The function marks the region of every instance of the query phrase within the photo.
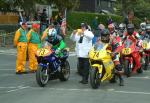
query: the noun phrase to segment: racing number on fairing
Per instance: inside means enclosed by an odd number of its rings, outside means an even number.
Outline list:
[[[130,48],[124,48],[123,51],[123,53],[127,55],[130,54],[131,50]]]
[[[93,58],[97,58],[96,57],[98,58],[99,56],[99,52],[94,52],[94,54]]]
[[[41,56],[45,54],[45,49],[41,49],[39,53]]]
[[[125,49],[125,53],[128,54],[129,54],[129,49]]]
[[[146,49],[148,45],[148,43],[147,42],[143,42],[142,45],[143,48]]]

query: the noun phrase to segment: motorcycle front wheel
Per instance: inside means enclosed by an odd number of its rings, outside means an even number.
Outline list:
[[[99,76],[98,69],[96,68],[91,68],[90,73],[90,83],[92,88],[95,89],[99,88],[100,84],[101,78],[99,78]]]
[[[59,77],[60,81],[67,81],[69,79],[70,75],[70,65],[68,61],[66,60],[63,67],[61,67],[61,72],[60,70]]]
[[[145,64],[143,69],[146,70],[148,69],[149,61],[149,57],[147,55],[145,58]]]
[[[36,74],[36,79],[37,83],[40,87],[44,87],[48,82],[49,79],[48,68],[43,67],[39,66],[38,67]]]
[[[131,67],[128,60],[125,60],[124,68],[124,72],[127,77],[130,77],[131,75]]]

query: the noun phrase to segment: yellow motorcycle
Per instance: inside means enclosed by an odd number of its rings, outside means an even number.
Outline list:
[[[97,89],[100,85],[100,83],[106,80],[111,80],[114,74],[113,72],[114,68],[114,64],[112,60],[111,53],[111,51],[105,49],[108,47],[108,44],[104,44],[102,43],[98,45],[95,45],[89,52],[89,59],[91,68],[90,71],[90,83],[93,89]]]

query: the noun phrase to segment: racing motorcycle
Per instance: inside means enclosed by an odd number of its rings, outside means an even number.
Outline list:
[[[137,48],[136,47],[136,43],[132,42],[133,41],[127,38],[124,42],[123,44],[123,48],[121,53],[122,59],[124,62],[124,72],[127,77],[130,77],[133,70],[133,68],[135,65],[134,58],[133,60],[132,54],[133,56],[135,52],[139,52]],[[142,68],[138,68],[137,71],[138,73],[142,73]]]
[[[142,46],[143,50],[142,58],[144,61],[142,65],[145,71],[146,70],[148,69],[148,67],[150,60],[150,42],[149,38],[145,38],[142,42]]]
[[[93,89],[97,89],[100,86],[101,82],[102,82],[106,80],[111,80],[114,74],[113,72],[114,68],[114,64],[112,60],[111,53],[112,52],[105,49],[108,47],[108,44],[102,44],[100,45],[95,45],[89,52],[89,59],[91,68],[90,71],[90,82],[91,86]]]
[[[70,67],[69,63],[67,59],[69,55],[68,49],[65,49],[61,52],[63,53],[63,57],[57,57],[56,53],[55,55],[55,50],[54,50],[49,47],[45,47],[38,49],[36,53],[37,60],[38,62],[38,66],[36,74],[36,80],[38,85],[42,87],[46,86],[46,84],[47,84],[49,80],[60,79],[60,81],[67,81],[69,79],[70,73]]]

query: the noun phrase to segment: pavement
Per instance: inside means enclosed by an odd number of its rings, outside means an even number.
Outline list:
[[[0,48],[0,103],[132,103],[150,103],[150,70],[144,71],[143,74],[135,74],[131,76],[133,77],[127,78],[125,76],[125,86],[121,87],[116,82],[115,84],[111,84],[107,81],[102,83],[99,89],[93,90],[90,85],[90,83],[86,85],[81,84],[78,82],[82,79],[81,78],[76,72],[76,65],[77,59],[74,52],[69,53],[71,54],[69,58],[68,59],[71,66],[71,74],[69,80],[65,82],[60,82],[59,80],[55,80],[49,81],[49,82],[46,87],[43,88],[38,86],[36,82],[35,74],[34,73],[30,74],[26,74],[18,75],[15,74],[15,70],[16,50],[13,48]]]

